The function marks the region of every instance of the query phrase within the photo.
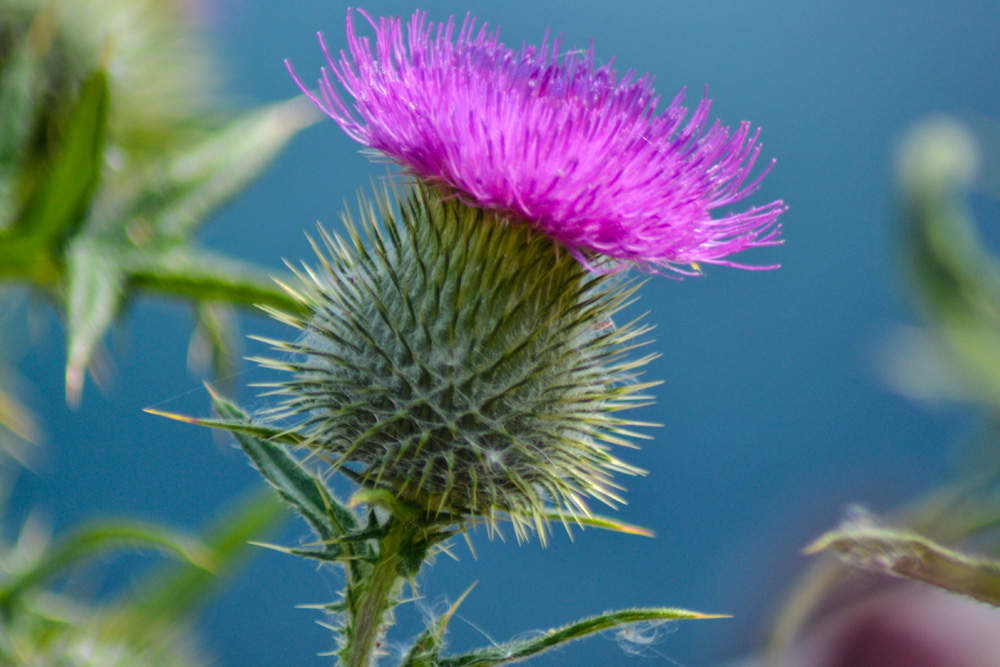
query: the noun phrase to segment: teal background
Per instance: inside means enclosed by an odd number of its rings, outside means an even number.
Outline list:
[[[731,2],[701,1],[420,3],[434,20],[471,10],[482,20],[501,25],[505,43],[539,42],[547,26],[564,35],[564,47],[595,45],[598,60],[656,75],[656,88],[667,99],[687,85],[693,106],[707,83],[715,117],[732,126],[745,118],[762,127],[763,157],[778,162],[751,203],[785,199],[784,246],[741,255],[748,264],[782,263],[779,271],[750,272],[711,266],[703,279],[650,279],[632,313],[648,311],[661,357],[649,367],[648,377],[663,379],[655,406],[636,411],[635,418],[666,424],[629,461],[652,471],[648,477],[626,480],[629,504],[617,516],[657,531],[655,540],[598,532],[557,533],[548,548],[474,536],[477,558],[460,542],[421,579],[422,600],[401,609],[396,643],[416,634],[420,612],[453,601],[473,581],[480,582],[452,624],[454,647],[473,647],[619,606],[664,605],[735,614],[734,620],[681,623],[655,647],[650,664],[708,665],[741,654],[761,634],[785,586],[806,561],[799,553],[809,539],[836,522],[852,501],[883,511],[944,479],[976,423],[974,414],[956,406],[918,406],[888,391],[878,372],[878,349],[898,324],[916,321],[904,293],[891,186],[895,150],[905,127],[929,113],[945,111],[971,123],[993,155],[1000,155],[1000,2]],[[47,432],[46,461],[19,481],[13,500],[17,509],[40,508],[58,533],[80,521],[108,514],[131,514],[194,529],[228,499],[261,482],[239,453],[204,431],[144,415],[142,407],[205,415],[205,393],[184,366],[192,318],[178,302],[147,300],[126,315],[110,345],[118,364],[114,384],[103,394],[90,383],[81,408],[71,412],[63,401],[64,340],[54,317],[42,307],[41,332],[19,366]],[[338,225],[338,212],[385,169],[369,162],[330,120],[304,131],[259,182],[215,219],[203,236],[204,244],[272,267],[311,256],[302,230]],[[293,609],[296,604],[330,601],[339,587],[338,575],[282,555],[263,551],[203,614],[198,627],[209,650],[225,666],[330,664],[331,639],[315,611]],[[342,48],[345,5],[327,0],[219,0],[210,7],[208,29],[225,71],[224,90],[245,105],[291,97],[297,93],[281,62],[287,56],[307,81],[315,78],[322,60],[314,32],[323,29],[332,47]],[[612,637],[596,638],[538,659],[532,665],[622,665],[627,657]],[[973,203],[987,238],[997,239],[999,173],[988,162]],[[154,557],[143,555],[111,558],[98,567],[99,593],[129,584]],[[288,333],[261,318],[244,317],[243,332],[277,336]],[[412,13],[413,2],[368,2],[370,13]],[[276,542],[309,540],[304,524],[290,522]],[[268,379],[248,365],[238,384]],[[240,400],[254,407],[254,389],[244,389]],[[244,352],[259,355],[264,347],[247,340]]]

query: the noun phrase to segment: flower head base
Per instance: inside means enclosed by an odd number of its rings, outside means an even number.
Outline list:
[[[635,289],[616,287],[621,279],[590,273],[546,238],[521,225],[513,226],[495,214],[441,198],[420,185],[405,195],[396,213],[387,192],[377,198],[385,228],[380,230],[372,206],[363,203],[361,230],[347,219],[350,239],[324,236],[326,251],[317,270],[307,268],[296,294],[312,313],[304,317],[277,315],[305,334],[295,343],[272,343],[293,360],[263,360],[264,365],[294,374],[276,386],[285,399],[273,416],[291,420],[308,447],[339,469],[347,468],[362,485],[391,490],[396,497],[419,504],[431,512],[494,524],[501,515],[512,519],[519,538],[531,527],[544,537],[548,516],[589,515],[586,497],[612,504],[620,499],[610,474],[641,472],[608,453],[609,444],[623,444],[629,423],[614,414],[649,399],[638,394],[651,385],[636,382],[635,371],[647,359],[627,360],[625,343],[646,331],[644,327],[611,328],[609,319],[631,296]]]
[[[711,214],[755,192],[764,173],[747,181],[760,148],[748,122],[733,132],[717,123],[707,128],[710,102],[704,99],[687,122],[682,91],[661,115],[654,112],[658,100],[648,75],[638,79],[629,71],[620,79],[610,63],[596,68],[592,46],[584,53],[570,51],[559,61],[560,39],[515,51],[501,44],[498,35],[467,16],[456,38],[454,21],[435,25],[417,11],[407,26],[405,39],[399,18],[368,19],[375,30],[374,51],[368,39],[356,35],[350,10],[347,19],[348,51],[335,60],[320,37],[331,71],[324,69],[318,98],[296,77],[297,84],[355,140],[397,162],[419,178],[457,196],[469,205],[501,212],[548,235],[593,270],[615,270],[634,264],[651,271],[663,268],[684,272],[683,266],[699,263],[734,264],[725,258],[748,248],[779,243],[777,218],[786,208],[780,201],[715,218]],[[338,87],[354,99],[351,106],[344,102]]]

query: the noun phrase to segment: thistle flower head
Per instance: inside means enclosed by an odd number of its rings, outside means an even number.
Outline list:
[[[309,448],[339,469],[347,468],[362,485],[391,490],[396,496],[419,504],[430,511],[494,523],[501,514],[513,520],[518,536],[535,527],[541,534],[551,513],[588,515],[587,497],[614,504],[619,498],[611,474],[640,472],[609,453],[610,444],[623,444],[629,423],[614,414],[645,399],[634,372],[646,359],[628,360],[626,342],[643,333],[642,327],[612,328],[610,318],[635,291],[612,276],[591,273],[541,235],[496,214],[439,197],[425,186],[414,186],[393,211],[393,196],[383,191],[376,199],[384,225],[379,226],[374,206],[363,204],[360,225],[347,218],[348,238],[324,235],[319,267],[300,272],[301,284],[289,290],[308,307],[308,316],[275,315],[303,332],[295,343],[268,341],[291,357],[261,363],[293,374],[275,386],[284,399],[272,416],[290,420]]]
[[[334,57],[319,37],[331,69],[323,71],[317,97],[292,73],[302,90],[355,140],[393,160],[414,175],[476,207],[498,211],[527,224],[561,244],[590,269],[608,271],[636,265],[647,270],[676,269],[701,262],[736,265],[725,258],[748,248],[779,243],[777,218],[786,208],[780,201],[734,213],[712,214],[756,192],[763,174],[748,179],[760,149],[757,132],[745,121],[734,131],[718,123],[708,125],[710,100],[703,99],[688,120],[682,92],[659,114],[650,75],[640,77],[630,71],[619,77],[611,62],[597,67],[593,50],[561,52],[560,38],[515,50],[505,47],[498,34],[467,16],[456,37],[454,20],[435,25],[418,10],[403,31],[399,18],[368,19],[375,31],[374,43],[356,34],[351,11],[347,12],[347,50]]]

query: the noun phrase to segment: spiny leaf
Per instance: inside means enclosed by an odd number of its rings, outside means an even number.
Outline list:
[[[339,562],[343,560],[344,556],[343,550],[337,544],[331,544],[318,549],[298,548],[292,548],[268,543],[256,542],[251,542],[253,545],[290,555],[327,562]]]
[[[728,615],[711,615],[679,609],[662,608],[634,609],[609,612],[577,621],[561,628],[550,630],[540,637],[513,641],[481,649],[457,656],[443,658],[435,664],[439,667],[487,667],[518,662],[558,646],[605,630],[622,627],[632,623],[697,619],[709,619],[728,618]]]
[[[655,533],[651,530],[644,527],[626,523],[615,519],[599,515],[584,516],[577,513],[572,513],[551,511],[544,514],[547,521],[561,521],[567,524],[575,523],[584,526],[588,526],[621,533],[647,537],[654,537]]]
[[[234,434],[240,434],[293,446],[303,445],[303,441],[301,437],[284,429],[232,419],[218,419],[198,418],[174,413],[170,413],[151,408],[144,408],[146,413],[185,423],[224,430]]]
[[[334,540],[357,528],[357,521],[352,512],[339,503],[320,481],[281,445],[240,432],[233,432],[234,437],[265,479],[276,489],[280,497],[293,507],[313,528],[322,540]],[[249,416],[228,400],[213,394],[213,405],[222,417],[232,420],[249,420]]]
[[[808,554],[830,551],[852,566],[916,580],[996,606],[1000,606],[1000,561],[970,556],[943,546],[915,533],[879,527],[866,522],[851,521],[817,539],[804,550]]]

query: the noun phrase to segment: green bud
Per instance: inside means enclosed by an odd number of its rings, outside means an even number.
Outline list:
[[[615,330],[610,319],[638,289],[615,275],[592,273],[546,237],[511,221],[414,185],[400,198],[386,191],[376,194],[377,208],[362,200],[360,225],[345,215],[349,239],[321,232],[325,248],[317,250],[321,265],[299,273],[301,284],[287,290],[309,308],[309,316],[271,313],[303,332],[296,342],[266,341],[289,357],[259,360],[264,366],[289,372],[291,377],[273,385],[283,400],[264,418],[289,421],[311,451],[366,486],[385,489],[428,510],[496,526],[497,519],[509,517],[519,538],[534,527],[544,539],[547,516],[589,516],[588,497],[610,504],[621,501],[612,473],[642,473],[609,453],[611,445],[627,444],[629,422],[615,413],[649,399],[639,393],[652,385],[638,383],[636,369],[653,357],[627,360],[630,343],[649,328],[632,324]]]

